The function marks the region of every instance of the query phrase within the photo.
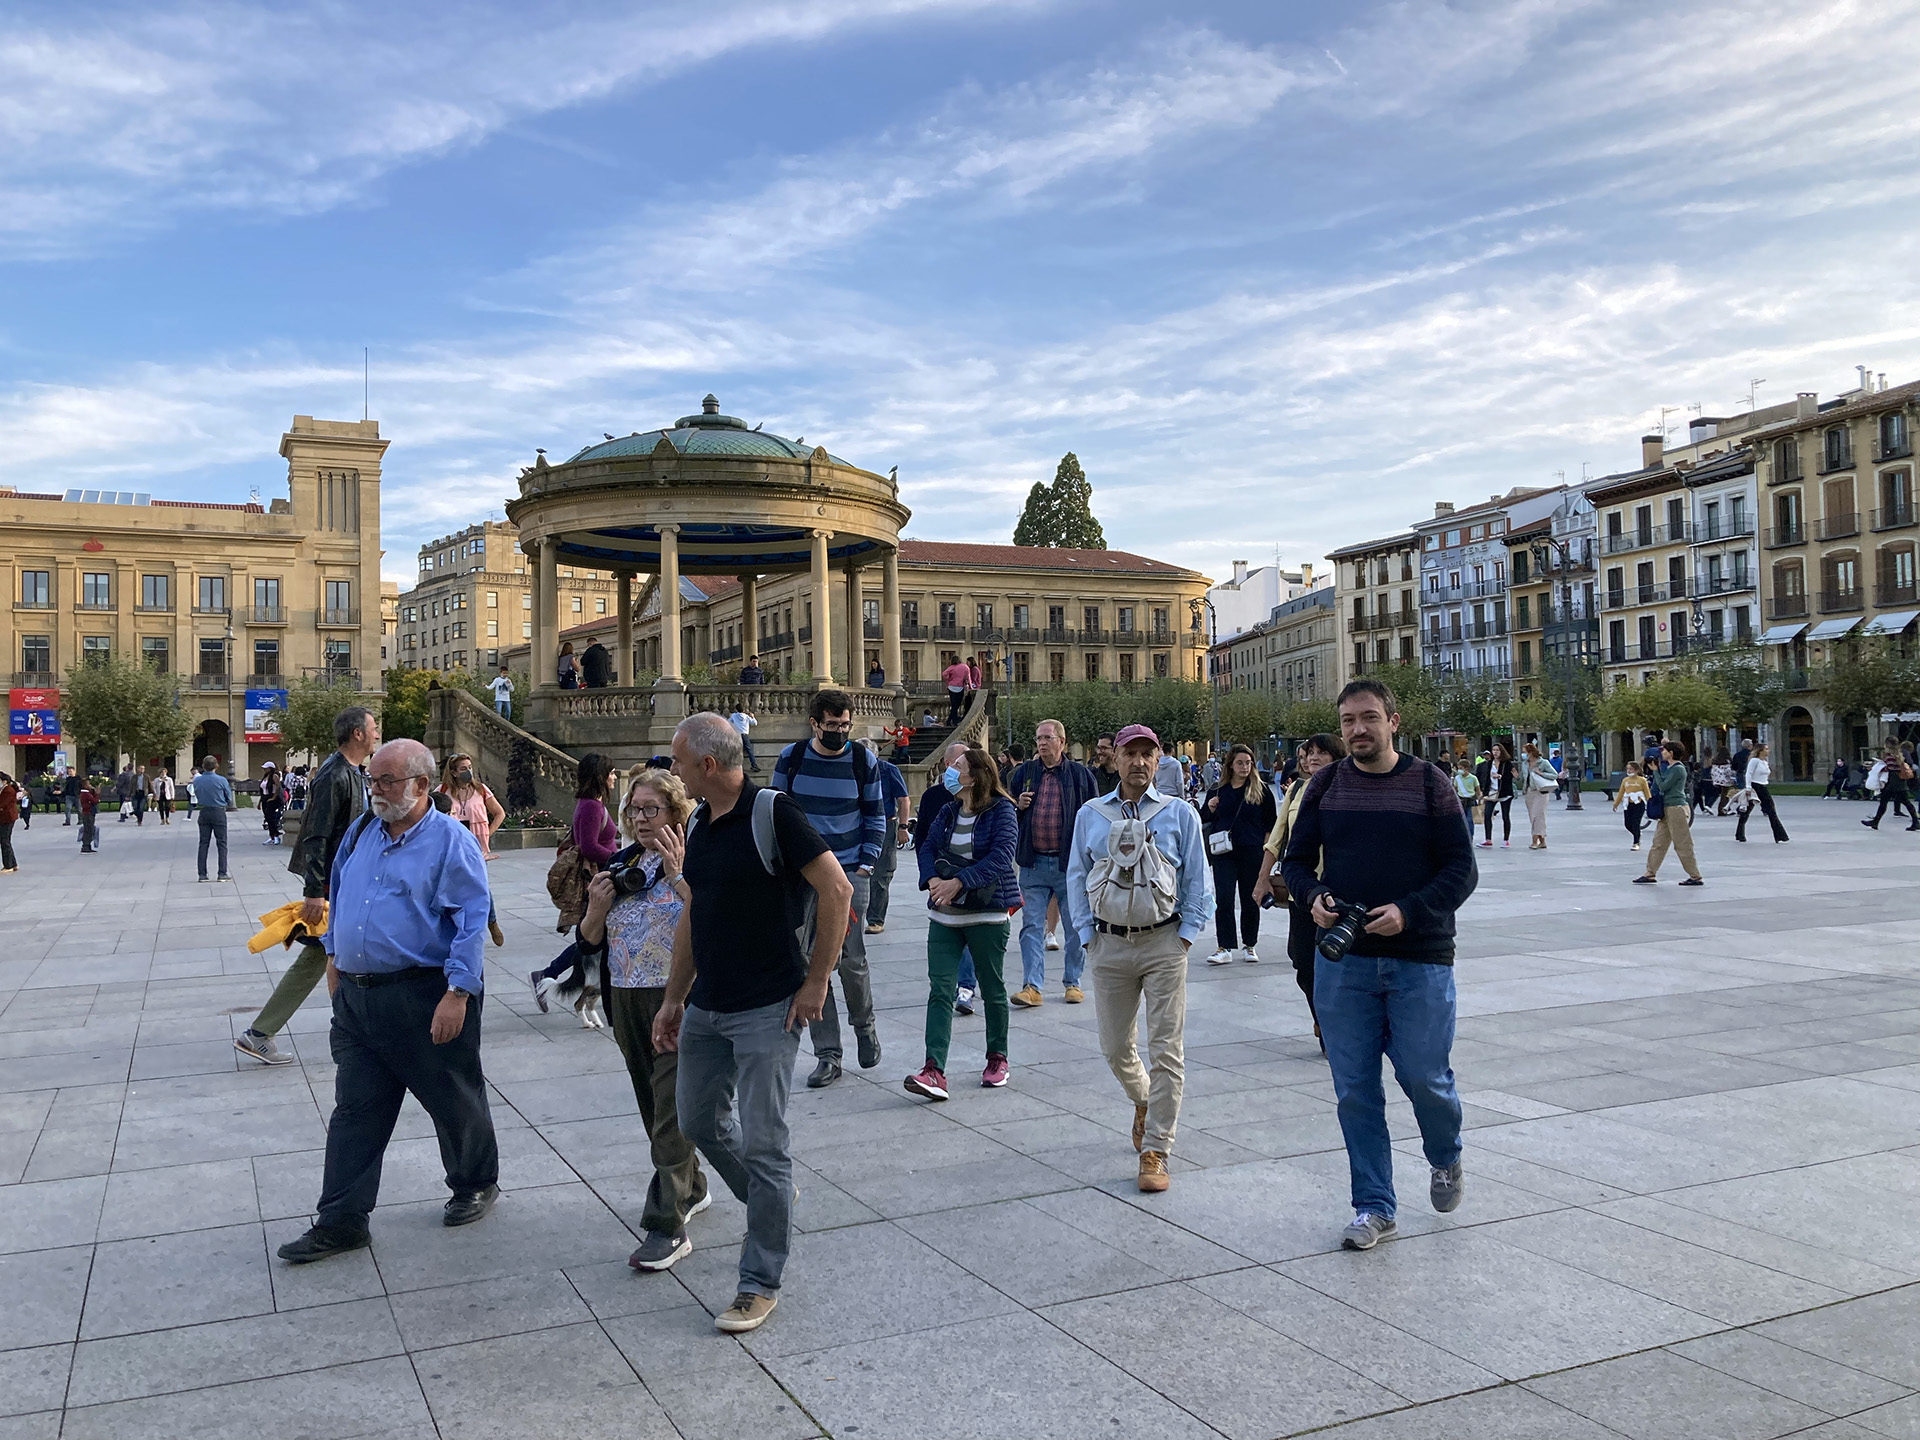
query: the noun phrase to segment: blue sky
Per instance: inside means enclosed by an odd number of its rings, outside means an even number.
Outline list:
[[[293,413],[358,418],[363,344],[372,350],[372,412],[390,439],[383,510],[388,576],[410,581],[416,544],[497,509],[531,455],[666,423],[715,390],[727,411],[900,477],[918,537],[1006,541],[1026,488],[1070,448],[1082,457],[1110,543],[1224,575],[1232,558],[1301,560],[1516,485],[1629,467],[1662,405],[1736,412],[1759,377],[1761,403],[1852,386],[1855,365],[1920,379],[1920,11],[1862,4],[1604,4],[1565,0],[1360,4],[857,0],[465,6],[28,3],[0,28],[0,477],[27,489],[105,483],[198,500],[280,493],[277,437]]]

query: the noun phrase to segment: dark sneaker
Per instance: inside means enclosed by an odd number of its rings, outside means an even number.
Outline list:
[[[736,1334],[757,1330],[771,1314],[777,1303],[777,1297],[756,1295],[742,1292],[736,1295],[731,1305],[715,1319],[715,1328],[724,1333]]]
[[[530,973],[530,984],[533,990],[535,1001],[541,1013],[550,1013],[546,995],[543,991],[541,983],[545,977],[543,970],[536,970]]]
[[[292,1264],[304,1264],[370,1246],[370,1231],[340,1229],[316,1224],[300,1237],[279,1247],[277,1253],[280,1258]]]
[[[676,1236],[650,1230],[642,1243],[629,1257],[628,1263],[631,1268],[644,1271],[663,1271],[669,1269],[680,1259],[691,1253],[692,1246],[684,1231]]]
[[[1394,1219],[1363,1211],[1356,1214],[1353,1222],[1346,1227],[1342,1234],[1342,1248],[1352,1250],[1367,1250],[1372,1248],[1382,1239],[1394,1237],[1397,1233],[1397,1226]]]
[[[1441,1213],[1450,1213],[1459,1207],[1463,1195],[1464,1183],[1462,1163],[1458,1159],[1449,1167],[1434,1167],[1431,1172],[1430,1189],[1430,1198],[1434,1211]]]
[[[462,1226],[477,1222],[489,1213],[499,1195],[499,1187],[495,1183],[481,1190],[456,1193],[446,1204],[443,1214],[443,1225],[450,1227]]]
[[[269,1065],[281,1065],[292,1063],[294,1056],[278,1049],[273,1036],[249,1028],[234,1040],[234,1048],[238,1051]]]
[[[929,1059],[921,1071],[908,1077],[903,1081],[906,1091],[937,1101],[945,1101],[950,1098],[945,1075]]]
[[[819,1060],[814,1070],[809,1076],[806,1083],[808,1088],[815,1089],[827,1088],[841,1078],[842,1068],[838,1061],[823,1058]]]
[[[857,1032],[857,1049],[859,1065],[864,1069],[874,1068],[880,1063],[882,1052],[876,1031]]]

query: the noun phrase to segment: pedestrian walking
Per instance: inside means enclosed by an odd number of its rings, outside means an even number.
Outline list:
[[[1139,1156],[1137,1188],[1149,1194],[1166,1190],[1184,1083],[1184,1025],[1188,951],[1211,917],[1213,898],[1206,882],[1207,863],[1198,814],[1190,805],[1155,790],[1154,777],[1161,755],[1157,734],[1145,725],[1131,724],[1115,735],[1121,780],[1115,792],[1083,805],[1076,820],[1068,868],[1068,918],[1087,950],[1103,1054],[1134,1108],[1132,1139]],[[1147,1022],[1148,1066],[1141,1065],[1136,1039],[1143,999]]]
[[[1264,843],[1278,821],[1275,796],[1259,778],[1254,754],[1248,745],[1236,744],[1229,749],[1219,782],[1210,790],[1202,806],[1203,830],[1214,882],[1216,950],[1207,960],[1210,965],[1229,965],[1237,961],[1256,962],[1261,910],[1255,895],[1263,870]]]
[[[729,721],[741,738],[743,754],[747,768],[750,772],[757,771],[757,761],[755,757],[750,736],[751,729],[760,722],[744,705],[737,705],[729,715]]]
[[[1451,783],[1457,797],[1470,835],[1478,827],[1478,814],[1482,792],[1478,778],[1463,757],[1451,773]]]
[[[436,773],[431,752],[416,740],[390,741],[374,753],[369,768],[372,813],[358,820],[338,848],[330,878],[332,901],[323,943],[332,1012],[329,1040],[334,1066],[335,1103],[328,1124],[322,1186],[314,1222],[303,1235],[277,1249],[281,1259],[301,1265],[367,1246],[385,1151],[409,1093],[434,1122],[449,1195],[441,1220],[448,1227],[472,1224],[489,1213],[498,1195],[499,1153],[481,1063],[483,931],[488,887],[478,848],[464,828],[430,802]]]
[[[24,791],[7,772],[0,771],[0,874],[17,874],[18,866],[11,834],[20,816],[20,799]]]
[[[355,705],[336,714],[333,729],[337,749],[317,768],[309,788],[308,804],[286,869],[300,880],[302,895],[300,917],[308,936],[264,1006],[234,1042],[236,1050],[272,1066],[291,1063],[295,1056],[279,1049],[274,1039],[327,971],[327,953],[320,935],[328,919],[334,859],[349,829],[368,808],[370,795],[363,766],[380,746],[379,719],[367,708]]]
[[[65,776],[61,788],[61,795],[66,818],[63,822],[63,827],[73,824],[80,812],[79,799],[82,784],[82,778],[77,770],[69,770]]]
[[[931,837],[934,823],[942,811],[957,802],[955,794],[947,788],[946,774],[957,769],[958,762],[969,748],[964,742],[947,745],[941,756],[941,771],[935,774],[919,800],[912,828],[916,866]],[[956,978],[954,1014],[971,1018],[976,1012],[975,1002],[978,997],[978,983],[971,953],[965,949],[963,936],[962,953]]]
[[[272,761],[265,761],[258,786],[258,799],[262,813],[267,846],[281,845],[281,827],[286,801],[284,782]]]
[[[1009,998],[1019,1008],[1036,1008],[1043,1003],[1046,957],[1051,945],[1049,907],[1064,902],[1067,892],[1067,863],[1079,810],[1098,796],[1098,781],[1092,769],[1067,754],[1065,726],[1056,719],[1045,719],[1035,726],[1035,757],[1022,761],[1009,772],[1008,789],[1018,816],[1017,876],[1021,915],[1020,937],[1021,987]],[[1075,927],[1065,925],[1062,977],[1065,1003],[1082,1004],[1085,955]]]
[[[176,790],[176,784],[170,772],[163,769],[153,777],[152,787],[155,806],[161,826],[170,826]]]
[[[1638,851],[1641,847],[1641,837],[1650,802],[1650,791],[1648,783],[1642,773],[1641,762],[1628,761],[1622,781],[1615,793],[1612,808],[1621,813],[1624,804],[1624,824],[1632,838],[1631,850]]]
[[[502,718],[511,721],[513,690],[513,684],[509,667],[502,664],[497,675],[488,683],[488,687],[494,698],[494,706],[497,714]]]
[[[680,722],[672,741],[673,768],[697,806],[689,825],[682,870],[690,895],[675,932],[672,969],[651,1033],[655,1052],[678,1052],[676,1107],[680,1128],[747,1211],[735,1298],[713,1323],[725,1334],[756,1330],[775,1309],[791,1244],[792,1164],[786,1109],[801,1027],[821,1016],[854,890],[839,860],[790,797],[758,786],[744,773],[737,732],[718,714],[702,713]],[[807,907],[818,917],[809,951],[803,954],[796,925]]]
[[[1522,746],[1519,780],[1523,787],[1523,803],[1528,817],[1530,832],[1529,850],[1543,850],[1547,848],[1546,823],[1548,799],[1558,789],[1559,775],[1531,741]]]
[[[929,991],[925,1020],[923,1068],[903,1081],[907,1091],[939,1102],[949,1098],[946,1074],[959,972],[963,957],[971,959],[985,1009],[986,1057],[980,1083],[983,1088],[1003,1087],[1009,1079],[1009,1002],[1002,968],[1012,912],[1021,908],[1023,898],[1015,877],[1019,827],[1016,811],[1000,783],[996,765],[982,748],[968,746],[946,770],[942,781],[956,801],[937,812],[927,844],[917,854],[921,888],[928,892],[927,958]]]
[[[1299,986],[1307,1003],[1315,1037],[1325,1053],[1325,1045],[1317,1017],[1314,998],[1316,929],[1306,900],[1292,895],[1281,873],[1281,861],[1309,781],[1321,768],[1347,755],[1346,745],[1340,738],[1323,732],[1314,735],[1295,750],[1295,778],[1288,786],[1274,826],[1263,845],[1265,871],[1256,890],[1256,903],[1265,904],[1269,898],[1286,903],[1288,915],[1287,953]]]
[[[1910,787],[1915,777],[1914,766],[1898,746],[1889,745],[1883,752],[1879,762],[1882,774],[1878,807],[1873,818],[1861,822],[1866,828],[1877,830],[1881,819],[1891,805],[1897,816],[1904,813],[1911,819],[1907,830],[1920,830],[1920,819],[1910,798]],[[1873,785],[1869,776],[1869,789]]]
[[[904,776],[896,764],[879,756],[872,741],[861,741],[880,767],[883,804],[886,812],[885,837],[871,880],[866,919],[865,934],[883,933],[890,905],[890,887],[897,869],[899,849],[910,842],[911,796]]]
[[[119,823],[124,823],[133,816],[133,797],[136,787],[136,779],[131,762],[128,762],[114,781],[113,798],[119,809]]]
[[[1671,847],[1689,877],[1679,883],[1683,887],[1699,887],[1704,884],[1695,861],[1691,832],[1691,809],[1686,790],[1688,771],[1683,743],[1669,740],[1662,745],[1663,762],[1654,776],[1648,777],[1650,792],[1648,816],[1655,821],[1654,835],[1644,873],[1633,880],[1637,884],[1657,884],[1657,873]]]
[[[137,828],[142,827],[149,800],[149,778],[144,770],[136,770],[133,775],[132,797],[133,815]]]
[[[447,812],[475,837],[484,865],[496,858],[490,847],[490,837],[506,818],[504,808],[486,785],[476,777],[472,757],[457,752],[448,756],[441,766],[439,792],[448,799]],[[490,938],[496,947],[504,946],[504,935],[499,925],[491,888],[489,883],[487,926]]]
[[[198,879],[200,883],[209,883],[207,868],[209,849],[217,845],[218,872],[214,879],[220,882],[229,882],[227,812],[233,801],[233,792],[227,779],[218,773],[216,757],[209,755],[202,759],[200,771],[191,779],[198,812],[199,838],[197,857]]]
[[[1501,848],[1509,848],[1511,832],[1511,807],[1517,786],[1517,766],[1507,745],[1497,741],[1475,772],[1482,791],[1483,838],[1481,848],[1491,848],[1495,812],[1498,811],[1502,829]]]
[[[1743,802],[1739,808],[1735,839],[1745,843],[1747,821],[1756,804],[1768,820],[1775,843],[1788,843],[1789,837],[1777,813],[1770,791],[1770,770],[1769,747],[1763,743],[1755,745],[1745,770],[1745,787],[1741,792]]]
[[[653,1170],[640,1217],[644,1236],[627,1263],[638,1271],[664,1271],[691,1252],[685,1221],[708,1208],[711,1198],[693,1144],[679,1128],[677,1106],[678,1053],[654,1047],[653,1024],[662,1007],[672,966],[674,943],[691,892],[684,876],[685,827],[694,807],[682,782],[667,770],[634,766],[621,811],[622,828],[630,841],[589,884],[587,906],[575,938],[583,954],[600,960],[603,998],[608,1024],[624,1059],[647,1138]]]
[[[88,777],[77,789],[77,804],[79,808],[80,834],[80,849],[82,854],[97,853],[99,842],[97,815],[99,793],[93,782],[93,777]]]
[[[831,846],[848,879],[852,906],[851,921],[844,926],[838,970],[849,1022],[855,1033],[860,1067],[868,1070],[879,1064],[881,1052],[865,944],[865,920],[872,882],[888,823],[878,761],[863,747],[850,744],[852,699],[844,690],[817,690],[808,707],[812,738],[783,748],[774,766],[771,784],[794,799],[816,832]],[[810,1036],[817,1063],[806,1084],[816,1090],[836,1082],[842,1073],[843,1044],[835,998],[829,986],[820,1017],[811,1023]],[[805,925],[808,938],[823,921],[809,902]]]
[[[1745,789],[1747,784],[1744,773],[1736,774],[1731,757],[1725,749],[1716,750],[1709,771],[1709,778],[1714,791],[1715,803],[1714,813],[1719,817],[1729,814],[1729,807],[1737,793]]]
[[[1398,706],[1389,688],[1365,677],[1345,685],[1336,702],[1349,757],[1322,769],[1309,782],[1284,852],[1283,875],[1289,891],[1307,903],[1320,930],[1314,995],[1349,1162],[1353,1220],[1342,1233],[1343,1249],[1366,1250],[1397,1233],[1393,1161],[1382,1080],[1382,1060],[1390,1057],[1396,1078],[1411,1103],[1430,1173],[1429,1201],[1440,1214],[1456,1210],[1465,1192],[1461,1148],[1462,1113],[1449,1057],[1457,1020],[1454,982],[1455,914],[1478,884],[1471,832],[1459,823],[1457,801],[1439,768],[1394,750]]]

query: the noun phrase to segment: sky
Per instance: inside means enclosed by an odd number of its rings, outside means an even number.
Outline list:
[[[1897,384],[1920,376],[1920,6],[1503,0],[1323,4],[1036,0],[791,0],[403,6],[13,0],[0,24],[0,483],[39,490],[97,485],[207,501],[285,494],[277,439],[295,413],[381,422],[385,575],[410,584],[418,544],[500,511],[521,465],[694,412],[710,390],[726,412],[900,478],[914,538],[1006,542],[1029,486],[1076,451],[1110,544],[1225,577],[1234,559],[1294,564],[1511,488],[1637,467],[1642,432],[1746,407],[1852,388],[1861,363]]]

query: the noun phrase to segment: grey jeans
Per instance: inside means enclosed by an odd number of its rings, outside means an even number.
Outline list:
[[[864,933],[872,879],[851,871],[846,875],[852,887],[851,915],[836,971],[845,996],[848,1019],[856,1033],[871,1034],[876,1023]],[[810,1037],[815,1058],[839,1062],[844,1058],[838,1010],[833,988],[830,983],[821,1018],[810,1025]],[[816,929],[817,892],[810,887],[806,891],[806,913],[803,944],[809,955]]]
[[[867,924],[884,924],[887,916],[891,882],[896,872],[899,853],[897,829],[891,817],[888,822],[887,837],[871,879],[869,900],[865,911]]]
[[[793,1190],[789,1134],[785,1113],[799,1041],[798,1030],[784,1029],[790,999],[774,1005],[730,1014],[687,1006],[680,1030],[675,1101],[680,1129],[746,1209],[747,1226],[740,1254],[738,1290],[757,1295],[777,1295],[790,1246]]]

